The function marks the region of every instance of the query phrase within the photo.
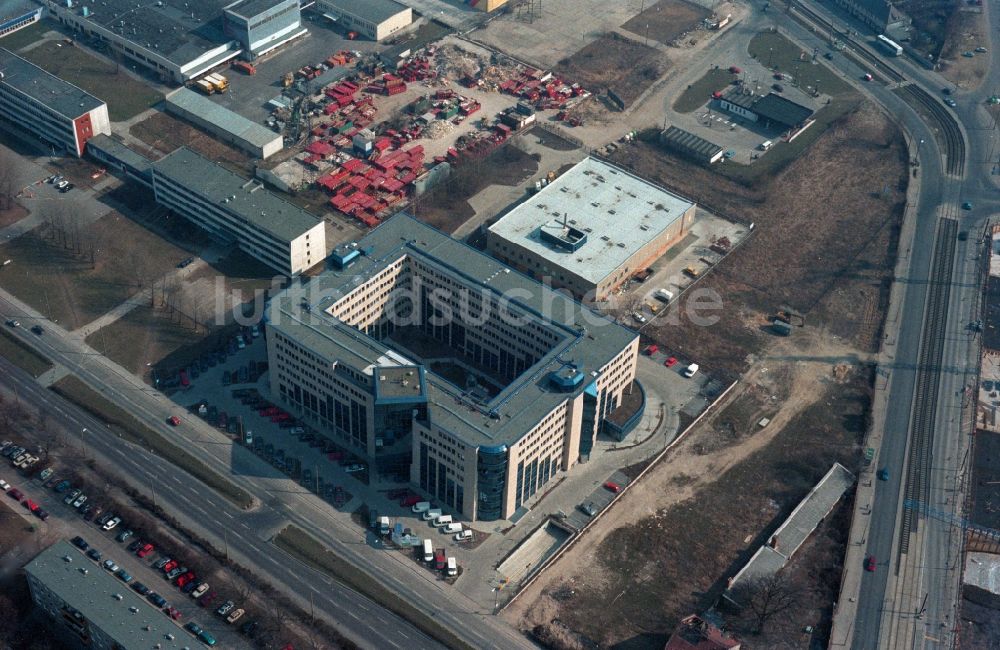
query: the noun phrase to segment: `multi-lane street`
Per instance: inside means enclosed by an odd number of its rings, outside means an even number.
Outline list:
[[[957,127],[939,147],[940,126],[903,100],[914,95],[906,87],[919,86],[938,103],[942,88],[953,86],[938,75],[906,60],[877,57],[869,69],[882,72],[890,81],[889,85],[869,84],[870,93],[897,118],[909,137],[920,163],[915,180],[920,187],[900,243],[900,291],[889,312],[883,356],[876,400],[885,400],[873,427],[873,440],[881,441],[875,460],[861,478],[842,591],[830,646],[864,648],[941,648],[954,646],[961,571],[959,531],[943,518],[923,516],[922,509],[931,508],[961,518],[972,416],[966,389],[975,381],[979,341],[967,325],[974,320],[981,282],[984,225],[999,205],[991,174],[995,162],[997,131],[983,104],[1000,79],[995,65],[978,91],[955,94]],[[824,11],[817,2],[807,6],[828,22],[820,26],[825,33],[832,24],[842,35],[857,27]],[[834,64],[850,78],[868,72],[854,57],[835,57]],[[876,558],[875,571],[865,571],[862,566],[868,557]],[[959,151],[951,142],[960,133],[964,150]],[[887,470],[886,481],[876,478],[879,469]],[[902,73],[902,82],[885,68]],[[972,211],[960,208],[969,201]]]
[[[49,414],[79,439],[82,429],[85,447],[106,459],[142,491],[155,493],[157,501],[188,526],[220,547],[226,546],[237,561],[265,576],[308,609],[313,606],[362,647],[441,647],[417,628],[376,603],[298,563],[271,544],[269,539],[290,522],[314,535],[340,557],[376,576],[381,583],[476,648],[532,647],[524,637],[454,589],[441,585],[420,566],[368,543],[364,532],[318,497],[298,487],[284,476],[277,476],[268,465],[209,426],[195,420],[178,429],[166,429],[165,420],[176,408],[174,404],[49,322],[41,338],[26,331],[40,316],[8,296],[0,300],[2,315],[19,319],[23,326],[14,331],[48,358],[64,367],[154,428],[159,428],[190,453],[258,498],[261,504],[245,512],[176,467],[148,451],[122,441],[98,421],[58,397],[3,360],[1,381],[15,387],[22,398],[44,406]]]

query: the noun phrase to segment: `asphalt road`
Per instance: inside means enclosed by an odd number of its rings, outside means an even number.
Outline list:
[[[976,241],[991,213],[1000,207],[990,175],[997,148],[996,130],[983,131],[982,126],[989,123],[982,103],[998,86],[998,69],[994,65],[979,91],[954,95],[959,104],[955,111],[966,132],[968,155],[965,179],[944,176],[941,152],[923,119],[885,87],[873,84],[866,89],[919,141],[920,186],[912,247],[899,252],[910,257],[909,276],[896,281],[906,283],[899,313],[889,314],[888,331],[899,321],[893,360],[882,368],[891,374],[890,392],[878,465],[889,468],[891,480],[877,482],[864,541],[867,555],[874,555],[879,563],[876,572],[863,572],[852,644],[857,649],[900,647],[953,647],[961,568],[956,552],[957,536],[953,527],[943,521],[921,518],[918,539],[905,558],[898,555],[899,525],[919,351],[937,223],[941,217],[959,220],[959,229],[969,231],[969,242],[957,242],[949,317],[945,330],[945,360],[939,376],[939,403],[932,449],[931,507],[955,510],[956,488],[969,466],[960,453],[967,433],[968,410],[963,411],[962,390],[975,372],[977,341],[966,329],[980,288],[976,281]],[[939,76],[902,59],[891,59],[892,65],[937,98],[948,84]],[[837,55],[832,63],[849,77],[857,78],[866,71]],[[815,35],[796,25],[797,35],[819,41]],[[971,201],[975,207],[971,213],[959,210],[962,201]],[[861,567],[846,567],[848,571],[861,572]],[[994,30],[997,26],[997,16],[991,16]]]
[[[255,495],[262,505],[246,513],[192,478],[181,474],[170,463],[131,445],[132,453],[120,452],[123,443],[92,418],[72,431],[79,435],[80,427],[87,427],[86,441],[100,441],[102,453],[141,486],[153,489],[158,499],[186,524],[221,546],[228,542],[231,554],[245,566],[265,571],[275,584],[308,608],[310,603],[301,578],[307,568],[300,565],[293,571],[294,560],[269,543],[270,537],[289,522],[309,532],[345,561],[378,577],[379,582],[477,648],[534,647],[524,636],[455,589],[443,586],[424,568],[398,554],[374,546],[353,522],[345,521],[326,504],[217,431],[194,418],[179,430],[168,428],[164,419],[177,410],[175,404],[68,336],[64,330],[46,321],[44,335],[39,337],[26,331],[37,320],[22,307],[0,296],[0,313],[22,321],[16,333],[54,362],[62,365],[121,407],[178,442],[207,465]],[[350,590],[311,571],[310,585],[322,585],[328,596],[312,603],[347,635],[364,647],[390,647],[416,644],[420,647],[441,647],[408,622]],[[33,383],[38,400],[80,419],[85,416],[22,373],[19,381]],[[259,532],[268,538],[253,538]]]

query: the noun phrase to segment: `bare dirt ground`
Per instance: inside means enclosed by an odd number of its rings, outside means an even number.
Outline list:
[[[949,23],[943,49],[941,54],[942,76],[963,89],[969,90],[977,88],[982,82],[988,70],[991,55],[987,53],[975,53],[976,47],[989,45],[989,40],[981,13],[958,11]],[[971,51],[976,55],[971,58],[963,57],[962,53]]]
[[[710,16],[712,12],[701,6],[681,0],[662,0],[644,10],[622,25],[622,28],[642,38],[651,38],[664,44],[668,44],[699,26],[702,21]]]
[[[702,424],[588,533],[592,538],[574,547],[504,613],[527,630],[555,619],[602,646],[661,647],[669,631],[681,616],[709,607],[723,590],[727,576],[733,575],[836,460],[852,467],[867,415],[870,375],[866,367],[842,365],[838,360],[858,352],[826,332],[814,331],[777,342],[767,357],[747,376],[728,405]],[[821,619],[822,603],[803,600],[802,612],[790,624],[816,625]],[[809,589],[821,589],[826,608],[831,587],[836,590],[840,573],[834,571]],[[762,430],[755,423],[767,414],[772,422]],[[807,574],[820,569],[803,565]]]
[[[509,142],[502,145],[485,157],[478,159],[466,159],[460,162],[449,179],[423,196],[416,199],[411,203],[410,212],[424,222],[447,233],[451,233],[476,213],[467,200],[490,184],[515,185],[538,172],[538,160]]]
[[[643,143],[621,149],[612,156],[616,162],[696,200],[709,210],[734,220],[755,223],[755,234],[694,286],[717,292],[724,300],[718,323],[709,327],[696,326],[683,316],[679,324],[649,328],[643,332],[653,340],[723,374],[740,375],[773,337],[767,326],[774,311],[785,305],[806,315],[807,324],[823,323],[833,334],[852,341],[861,351],[874,351],[880,335],[881,312],[887,299],[899,223],[905,204],[907,161],[902,137],[873,106],[867,105],[835,123],[807,152],[778,175],[744,186],[663,151],[658,145]]]
[[[0,210],[0,227],[6,227],[16,223],[28,215],[28,211],[23,207],[13,202],[10,207],[7,209]]]
[[[566,79],[572,79],[593,93],[602,93],[611,90],[628,106],[648,87],[665,73],[669,63],[667,57],[658,50],[614,32],[608,32],[569,57],[558,61],[557,74]]]
[[[711,606],[731,577],[835,461],[855,470],[860,440],[867,424],[872,376],[868,361],[877,347],[886,304],[908,172],[900,136],[874,107],[866,106],[837,123],[802,157],[774,178],[743,186],[663,153],[652,144],[623,149],[617,161],[703,202],[715,211],[756,223],[756,233],[697,285],[718,291],[725,303],[719,324],[698,328],[687,322],[654,332],[654,339],[690,354],[722,375],[746,373],[720,410],[709,416],[588,533],[591,537],[570,550],[504,613],[525,630],[557,620],[566,634],[579,634],[575,642],[634,648],[661,647],[678,618]],[[749,640],[756,647],[777,647],[767,635],[781,634],[788,647],[806,647],[809,639],[795,640],[807,624],[824,636],[837,586],[848,505],[842,505],[843,512],[811,538],[786,571],[803,591],[799,605],[784,624]],[[765,317],[783,304],[806,313],[806,326],[781,339],[767,332]],[[872,178],[885,179],[891,187],[872,187]],[[756,424],[764,417],[772,419],[764,429]]]
[[[164,154],[169,153],[181,146],[186,146],[212,160],[237,171],[245,172],[251,170],[251,160],[248,155],[217,140],[208,134],[165,113],[157,113],[130,127],[130,134]]]

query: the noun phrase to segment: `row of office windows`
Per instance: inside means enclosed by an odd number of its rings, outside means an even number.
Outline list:
[[[419,456],[419,484],[422,490],[432,495],[451,508],[461,511],[464,503],[464,487],[456,481],[456,477],[450,473],[448,466],[432,457],[426,443],[421,442]]]

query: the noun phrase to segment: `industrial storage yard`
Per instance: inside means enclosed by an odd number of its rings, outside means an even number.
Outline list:
[[[0,580],[18,621],[0,643],[27,649],[33,637],[88,634],[108,645],[205,643],[222,647],[683,648],[992,646],[1000,588],[987,578],[1000,550],[995,467],[998,403],[996,155],[991,137],[1000,100],[990,38],[1000,20],[976,0],[949,6],[843,0],[768,3],[697,0],[370,0],[54,3],[0,0],[0,361],[0,412],[11,469],[0,479],[30,540],[0,538],[12,562]],[[126,598],[97,607],[56,584],[67,570],[85,592],[128,584]],[[140,631],[113,625],[117,606],[153,620]],[[60,607],[78,612],[53,626],[43,613]]]

